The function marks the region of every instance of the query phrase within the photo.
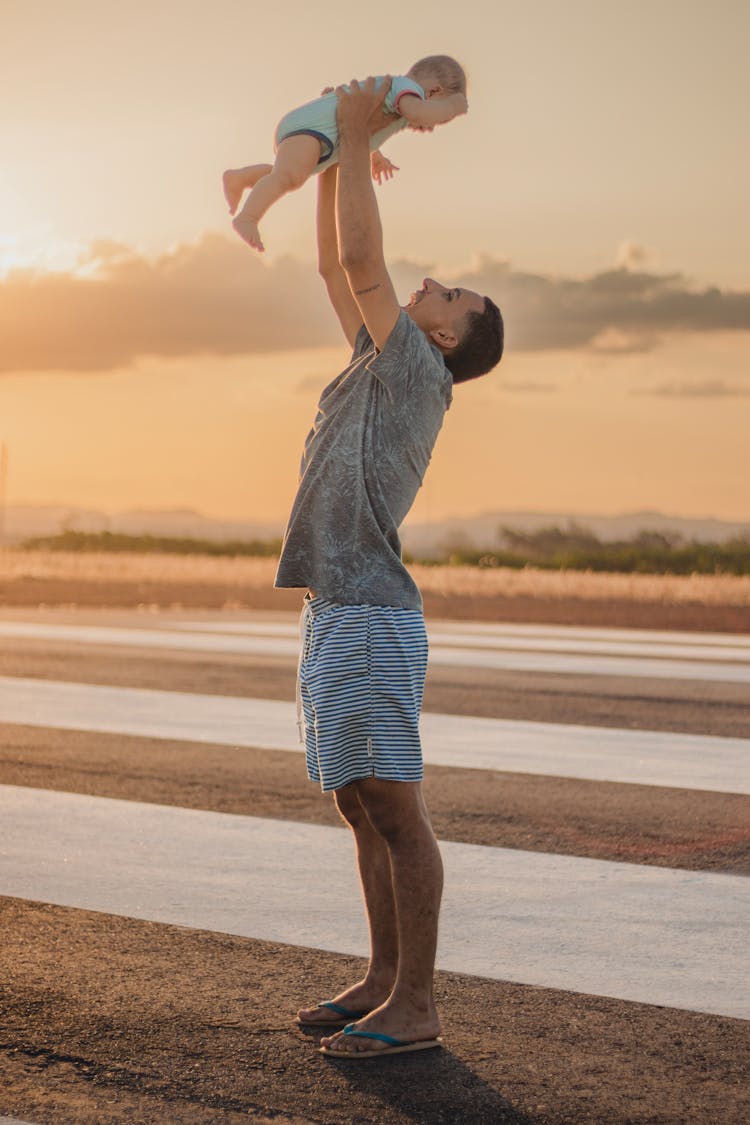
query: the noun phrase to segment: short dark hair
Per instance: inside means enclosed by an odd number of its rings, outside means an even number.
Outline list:
[[[465,317],[463,334],[457,346],[444,354],[444,360],[453,377],[453,382],[458,383],[478,377],[488,372],[499,363],[503,353],[504,343],[504,324],[500,309],[489,297],[484,297],[485,307],[483,312],[471,311]]]

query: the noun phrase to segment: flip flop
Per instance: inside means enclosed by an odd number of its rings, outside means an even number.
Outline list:
[[[341,1018],[332,1020],[330,1019],[313,1019],[303,1020],[296,1018],[295,1023],[300,1026],[311,1026],[334,1027],[339,1023],[344,1023],[362,1018],[369,1013],[369,1010],[363,1011],[355,1011],[347,1008],[332,1001],[321,1001],[316,1006],[320,1008],[326,1008]]]
[[[385,1034],[356,1029],[353,1025],[347,1025],[343,1030],[343,1035],[382,1041],[388,1046],[368,1051],[339,1051],[326,1047],[319,1047],[319,1052],[330,1057],[353,1059],[370,1058],[378,1056],[412,1052],[433,1048],[442,1048],[442,1037],[426,1040],[404,1041]]]

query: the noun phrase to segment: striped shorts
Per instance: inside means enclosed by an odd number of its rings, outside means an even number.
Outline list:
[[[345,605],[307,595],[301,617],[301,648],[298,687],[304,725],[308,777],[326,791],[338,789],[356,780],[370,777],[414,783],[423,777],[419,720],[427,662],[427,638],[422,612],[389,606]]]

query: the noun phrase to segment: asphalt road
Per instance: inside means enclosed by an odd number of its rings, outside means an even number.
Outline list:
[[[167,806],[181,826],[188,810],[235,816],[239,825],[273,822],[293,844],[295,833],[326,845],[325,830],[341,832],[330,801],[306,780],[298,752],[115,732],[101,721],[71,729],[36,720],[4,722],[0,709],[0,786],[12,787],[39,816],[12,816],[6,789],[6,841],[0,848],[2,1014],[0,1056],[0,1112],[37,1125],[79,1123],[382,1122],[744,1122],[750,1119],[750,1020],[734,1016],[710,982],[691,1004],[689,988],[669,1002],[653,1002],[662,969],[685,957],[684,985],[700,922],[719,977],[737,975],[737,995],[747,985],[730,954],[734,938],[713,915],[675,923],[660,904],[658,887],[678,886],[681,871],[700,898],[707,887],[727,887],[727,918],[743,893],[750,868],[750,796],[690,787],[687,775],[668,785],[648,785],[457,765],[427,765],[425,790],[437,834],[450,847],[478,847],[477,856],[506,858],[510,866],[569,857],[559,905],[546,890],[522,919],[510,888],[477,916],[472,957],[496,945],[502,960],[505,934],[525,932],[541,944],[535,980],[518,948],[506,952],[515,973],[439,971],[438,989],[446,1050],[356,1064],[330,1063],[290,1021],[297,1007],[334,994],[361,973],[362,959],[348,950],[346,933],[356,891],[341,905],[323,862],[316,866],[321,886],[310,890],[309,942],[275,938],[240,920],[273,913],[274,887],[244,899],[241,882],[218,895],[222,924],[174,924],[166,907],[178,896],[176,875],[158,903],[138,909],[116,883],[107,848],[107,809],[139,825],[155,806]],[[503,651],[506,668],[436,661],[429,672],[425,706],[431,714],[622,731],[699,735],[708,740],[750,740],[750,689],[745,681],[642,674],[656,660],[750,667],[740,651],[726,662],[711,640],[673,639],[679,654],[643,657],[627,675],[549,670],[539,637],[539,667],[519,669],[530,650],[497,631],[482,645],[465,636],[466,651]],[[270,614],[21,609],[0,611],[0,623],[128,629],[128,643],[66,639],[61,635],[0,637],[0,675],[46,685],[63,683],[169,693],[176,712],[193,697],[289,701],[294,693],[294,657],[282,651],[241,652],[190,647],[191,623],[202,623],[217,638],[227,623],[271,637],[275,626],[293,627],[293,618]],[[644,919],[596,947],[597,989],[535,983],[558,980],[569,953],[585,954],[606,903],[597,891],[581,909],[577,880],[587,860],[599,881],[653,872],[656,899],[644,899]],[[88,904],[76,898],[64,863],[76,865],[68,834],[83,823],[72,807],[92,809],[106,826],[84,832]],[[668,937],[653,943],[653,980],[646,957],[625,983],[622,968],[631,943],[648,950],[647,918],[657,916]],[[557,630],[556,657],[597,659],[595,630],[578,636]],[[161,864],[161,842],[139,830],[142,887]],[[145,632],[172,629],[176,647],[150,647]],[[50,878],[57,831],[65,842]],[[223,877],[222,857],[199,847]],[[554,927],[571,926],[570,936],[554,944]],[[42,825],[54,850],[41,858]],[[108,889],[107,908],[96,904],[99,884]],[[11,853],[11,835],[24,849]]]

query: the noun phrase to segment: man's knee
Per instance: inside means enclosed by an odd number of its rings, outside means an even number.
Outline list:
[[[341,817],[353,830],[365,825],[368,821],[367,814],[361,804],[355,785],[350,784],[334,791],[334,801]]]
[[[373,827],[387,842],[392,844],[411,838],[429,825],[425,807],[417,786],[411,783],[383,781],[376,779],[368,779],[357,783],[358,799]]]

